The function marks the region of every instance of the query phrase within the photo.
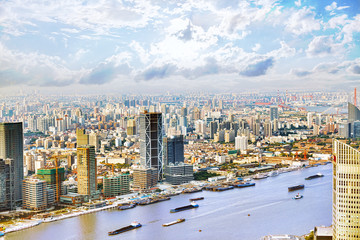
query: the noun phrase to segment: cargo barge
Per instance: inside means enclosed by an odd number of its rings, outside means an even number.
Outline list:
[[[128,231],[138,228],[140,228],[142,225],[140,223],[136,222],[132,222],[131,225],[118,229],[114,231],[108,232],[108,235],[113,236],[111,235],[115,235]]]
[[[303,184],[298,185],[289,187],[288,186],[288,191],[292,191],[302,189],[305,187]]]
[[[136,204],[132,204],[126,203],[128,204],[119,204],[118,207],[119,210],[125,210],[130,209],[136,207]]]
[[[224,187],[220,186],[208,186],[210,187],[205,187],[205,190],[212,191],[224,191],[234,189],[234,186],[228,186]]]
[[[203,197],[199,197],[197,198],[188,199],[191,201],[195,201],[202,200],[205,198]]]
[[[255,186],[255,183],[245,182],[247,183],[245,183],[234,185],[234,187],[239,188],[243,188],[248,187]]]
[[[142,201],[138,202],[139,203],[137,204],[142,206],[156,203],[169,200],[172,198],[168,197],[163,197],[165,198],[160,198],[154,199],[150,198],[145,200],[140,200]]]
[[[193,193],[200,192],[203,190],[200,188],[189,188],[191,189],[186,189],[181,192],[183,193]]]
[[[178,219],[175,221],[163,224],[163,225],[161,226],[166,227],[179,223],[183,222],[186,220],[183,218],[179,218],[181,219]]]
[[[194,202],[193,202],[189,205],[185,205],[187,206],[180,207],[173,209],[170,210],[170,213],[174,213],[190,209],[197,208],[200,206]]]
[[[309,180],[317,178],[323,177],[324,175],[320,173],[316,173],[318,174],[310,176],[306,178],[305,179],[305,180]]]

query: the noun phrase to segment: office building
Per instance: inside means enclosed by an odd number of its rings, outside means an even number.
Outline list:
[[[333,240],[360,240],[360,202],[359,198],[360,194],[360,151],[338,140],[334,139],[333,142],[333,153],[334,157],[333,164],[333,209],[332,213],[333,223]]]
[[[77,146],[79,146],[88,145],[89,143],[89,134],[88,136],[85,132],[85,129],[81,129],[77,128],[76,131],[77,142]]]
[[[91,145],[95,147],[95,150],[96,152],[100,150],[100,139],[98,134],[94,132],[91,132],[89,135],[89,145]],[[80,146],[82,145],[77,145]]]
[[[90,198],[95,198],[97,194],[97,165],[95,157],[95,146],[85,145],[77,148],[77,161],[78,183],[78,193],[82,195],[86,195]]]
[[[129,186],[129,174],[121,174],[123,175],[113,176],[107,176],[103,178],[103,192],[105,197],[113,197],[130,193]]]
[[[35,211],[46,210],[47,206],[48,206],[47,199],[47,185],[45,181],[34,178],[28,178],[24,180],[23,181],[23,205],[22,205],[24,209],[33,210]]]
[[[134,119],[129,119],[127,122],[127,135],[136,135],[136,120]]]
[[[272,107],[270,107],[270,120],[272,121],[279,118],[278,115],[278,108],[274,106]]]
[[[138,189],[144,190],[147,189],[154,187],[157,183],[158,175],[158,170],[155,168],[149,168],[139,167],[133,169],[133,188]]]
[[[140,157],[141,165],[146,168],[155,168],[157,171],[157,180],[161,180],[163,176],[163,128],[162,113],[153,113],[145,112],[140,114]]]
[[[173,185],[177,185],[189,182],[193,180],[194,179],[193,174],[193,167],[194,166],[181,163],[175,165],[171,164],[166,166],[165,171],[165,181]]]
[[[13,160],[11,159],[5,159],[7,160],[0,159],[0,207],[0,211],[12,210],[15,209],[14,192],[14,171]]]
[[[15,123],[0,123],[0,159],[12,159],[14,167],[14,198],[15,202],[21,202],[22,198],[22,182],[24,178],[23,157],[23,126],[21,122]]]
[[[183,164],[184,160],[184,144],[183,137],[184,136],[181,135],[177,136],[166,137],[163,139],[164,165],[166,166],[170,164],[176,164],[182,162]]]

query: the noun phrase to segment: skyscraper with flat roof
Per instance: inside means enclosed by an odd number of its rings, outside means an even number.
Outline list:
[[[23,161],[23,127],[22,122],[15,122],[13,123],[0,123],[0,158],[5,159],[12,159],[14,167],[14,199],[16,203],[22,200],[22,182],[24,178]]]
[[[161,180],[163,176],[163,130],[162,113],[153,113],[145,112],[140,114],[140,155],[141,165],[146,168],[155,168],[157,171],[157,180]]]
[[[270,107],[270,120],[272,121],[276,119],[278,119],[278,108],[274,106],[272,107]]]
[[[183,137],[184,136],[181,135],[177,136],[166,137],[163,139],[164,155],[164,165],[166,166],[170,164],[170,163],[175,164],[184,162],[184,144]]]
[[[338,140],[334,139],[333,142],[333,153],[334,157],[333,164],[333,220],[333,240],[360,240],[360,162],[360,151]]]
[[[94,197],[97,193],[97,165],[95,157],[95,146],[85,145],[77,147],[77,160],[78,182],[78,193],[80,194],[89,196],[90,198]]]
[[[352,122],[360,120],[360,112],[359,108],[352,104],[353,103],[348,102],[348,122]]]

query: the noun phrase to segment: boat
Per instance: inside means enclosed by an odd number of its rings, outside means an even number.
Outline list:
[[[138,228],[140,228],[142,225],[139,223],[135,221],[133,222],[128,226],[118,229],[114,231],[108,232],[108,235],[115,235],[128,231]]]
[[[166,223],[161,226],[166,227],[179,223],[183,222],[186,220],[184,218],[180,218],[180,219],[175,220],[177,221],[171,221],[173,222]]]
[[[189,188],[191,189],[186,189],[181,192],[183,193],[193,193],[200,192],[203,190],[200,188]]]
[[[268,176],[270,177],[274,177],[279,175],[279,172],[277,171],[274,171],[270,172]]]
[[[137,205],[135,204],[121,204],[123,205],[119,205],[118,208],[120,210],[125,210],[133,208]]]
[[[305,179],[305,180],[309,180],[321,177],[325,176],[324,175],[320,173],[316,173],[318,174],[310,176],[306,178]]]
[[[303,196],[298,193],[293,199],[297,200],[303,198]]]
[[[205,198],[203,197],[199,197],[197,198],[188,199],[191,201],[195,201],[202,200]]]
[[[269,176],[266,174],[257,174],[252,178],[256,180],[267,178]]]
[[[2,231],[0,231],[0,237],[5,235],[6,234]]]
[[[242,184],[233,185],[237,188],[242,188],[246,187],[255,186],[255,183],[245,182],[246,183],[240,183]]]
[[[180,207],[173,209],[170,210],[170,213],[174,213],[190,209],[194,208],[198,208],[200,206],[195,202],[193,202],[189,205],[185,205],[187,206]]]
[[[288,187],[288,191],[292,191],[300,189],[303,189],[305,186],[302,184],[299,185]]]
[[[145,200],[142,200],[138,202],[138,205],[147,205],[156,203],[169,200],[172,198],[168,197],[163,197],[161,198],[149,198]]]

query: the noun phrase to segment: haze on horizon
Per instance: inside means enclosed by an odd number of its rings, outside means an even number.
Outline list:
[[[331,1],[304,0],[288,1],[264,0],[214,0],[164,1],[160,0],[88,1],[77,0],[59,1],[0,0],[0,94],[6,94],[36,89],[42,92],[102,93],[118,91],[135,93],[197,90],[210,91],[229,91],[291,89],[347,89],[357,85],[360,79],[360,2],[355,0]]]

